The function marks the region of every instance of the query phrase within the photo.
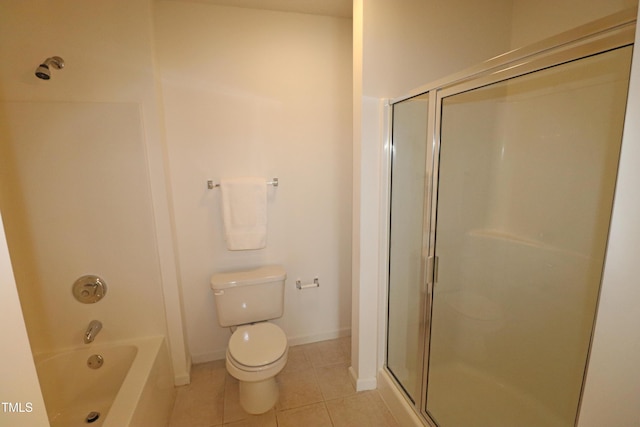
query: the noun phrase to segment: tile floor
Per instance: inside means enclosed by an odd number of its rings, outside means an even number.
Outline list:
[[[376,390],[356,393],[349,377],[348,368],[350,364],[350,337],[291,347],[290,346],[287,365],[276,378],[280,388],[280,398],[274,409],[262,415],[250,415],[244,412],[238,402],[238,381],[227,373],[223,360],[206,363],[193,366],[191,384],[179,387],[169,427],[217,427],[221,426],[250,427],[399,427]]]

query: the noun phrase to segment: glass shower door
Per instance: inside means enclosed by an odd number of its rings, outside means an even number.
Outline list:
[[[401,102],[394,107],[393,118],[393,143],[391,155],[391,195],[389,258],[389,283],[387,329],[387,368],[412,400],[419,403],[422,379],[424,336],[425,325],[423,319],[425,310],[423,281],[422,260],[426,253],[424,246],[425,236],[423,211],[425,200],[426,178],[427,134],[428,94]]]
[[[436,279],[433,290],[426,399],[426,412],[441,427],[534,427],[574,426],[578,408],[599,290],[618,163],[632,48],[625,47],[485,86],[442,96],[435,235]]]

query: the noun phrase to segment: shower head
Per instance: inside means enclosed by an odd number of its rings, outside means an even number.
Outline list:
[[[47,58],[42,64],[40,64],[37,68],[35,72],[35,76],[43,80],[49,80],[51,76],[50,71],[50,66],[58,70],[63,68],[65,64],[63,58],[56,56]]]

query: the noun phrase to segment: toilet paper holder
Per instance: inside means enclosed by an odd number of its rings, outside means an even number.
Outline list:
[[[296,280],[296,288],[299,290],[310,288],[316,288],[320,286],[318,277],[315,277],[312,283],[302,285],[300,278]]]

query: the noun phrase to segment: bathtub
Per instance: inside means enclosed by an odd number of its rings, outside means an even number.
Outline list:
[[[100,345],[89,345],[54,354],[35,355],[36,367],[51,427],[160,427],[167,426],[175,396],[172,371],[167,347],[163,337],[151,337],[132,341]],[[91,359],[93,366],[101,366],[95,370],[88,366],[89,359],[95,355],[102,356],[102,363],[97,356]]]

